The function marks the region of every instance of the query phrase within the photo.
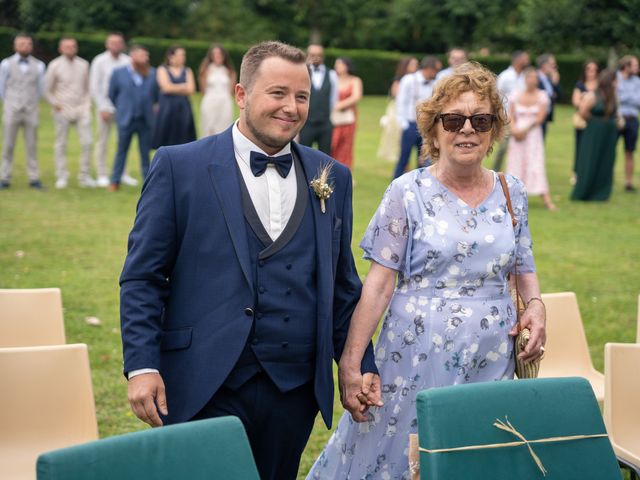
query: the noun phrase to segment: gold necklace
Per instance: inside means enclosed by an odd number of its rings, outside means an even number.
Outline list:
[[[439,184],[440,193],[443,199],[445,206],[454,218],[464,233],[469,234],[471,225],[478,223],[474,220],[470,225],[469,221],[462,223],[459,218],[459,214],[457,208],[454,212],[449,205],[448,198],[448,189],[438,175],[437,162],[434,166],[435,177]],[[465,203],[471,211],[474,217],[477,213],[477,209],[472,207]],[[483,172],[483,184],[486,176],[485,176]],[[455,196],[460,200],[465,201],[456,195]],[[475,225],[472,227],[475,228]]]

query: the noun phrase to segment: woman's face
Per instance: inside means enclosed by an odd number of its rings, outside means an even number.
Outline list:
[[[222,52],[219,48],[214,48],[212,52],[212,60],[214,64],[219,66],[224,64],[224,56]]]
[[[406,73],[414,73],[418,70],[419,64],[417,59],[416,58],[412,58],[407,65],[407,69]]]
[[[441,118],[436,123],[436,138],[434,143],[440,154],[438,162],[452,163],[464,166],[474,166],[480,164],[487,153],[492,143],[492,130],[485,132],[477,132],[472,126],[469,119],[465,121],[461,130],[457,132],[446,131],[443,127]],[[454,113],[469,116],[477,114],[492,114],[491,104],[488,99],[480,100],[478,96],[472,91],[463,92],[457,99],[451,101],[444,106],[441,113]]]
[[[525,85],[527,90],[532,91],[538,88],[539,81],[537,73],[535,70],[529,70],[525,76]]]
[[[598,65],[593,62],[589,62],[585,67],[585,79],[589,81],[596,80],[598,75]]]
[[[183,48],[178,48],[169,58],[169,64],[172,66],[177,67],[181,67],[185,65],[186,59],[186,52]]]
[[[334,69],[338,75],[343,75],[348,73],[347,65],[342,60],[338,59],[337,58],[334,64]]]

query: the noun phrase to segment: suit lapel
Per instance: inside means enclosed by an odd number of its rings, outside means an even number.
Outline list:
[[[318,320],[324,317],[329,312],[328,308],[332,308],[331,293],[330,288],[332,284],[332,257],[331,253],[332,235],[332,219],[334,215],[333,211],[335,207],[332,199],[326,200],[326,212],[322,213],[320,207],[320,202],[309,185],[310,181],[315,177],[320,166],[318,162],[300,154],[300,150],[295,143],[292,142],[292,150],[302,164],[306,179],[307,191],[310,196],[310,205],[312,209],[315,229],[317,264],[318,310]]]
[[[218,136],[210,155],[214,159],[208,168],[210,178],[217,196],[238,260],[249,287],[253,290],[253,283],[250,268],[250,257],[246,231],[246,227],[242,209],[242,199],[235,156],[233,147],[232,132],[230,127]]]

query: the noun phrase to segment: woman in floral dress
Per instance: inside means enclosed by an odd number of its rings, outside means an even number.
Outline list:
[[[476,63],[469,63],[438,84],[432,98],[418,107],[418,125],[433,166],[412,171],[392,181],[361,242],[365,258],[372,262],[340,362],[339,374],[342,403],[347,409],[334,433],[310,472],[307,479],[409,479],[408,434],[417,432],[415,399],[418,390],[464,383],[512,379],[514,370],[513,338],[516,317],[506,278],[518,262],[518,285],[527,307],[521,322],[532,330],[531,341],[522,356],[527,362],[541,355],[545,338],[545,315],[534,265],[527,215],[527,195],[520,180],[507,175],[508,187],[518,225],[514,230],[506,205],[506,199],[496,173],[482,167],[481,163],[502,135],[506,119],[493,74]],[[365,349],[387,307],[375,352],[381,384],[361,375],[359,366]],[[384,405],[376,407],[380,394]]]

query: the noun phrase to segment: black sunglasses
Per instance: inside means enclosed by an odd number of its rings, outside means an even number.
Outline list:
[[[472,128],[478,132],[488,132],[492,127],[496,115],[492,114],[477,114],[470,116],[454,113],[442,113],[437,116],[442,120],[443,127],[446,131],[453,132],[457,132],[462,129],[467,119],[470,120]]]

